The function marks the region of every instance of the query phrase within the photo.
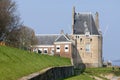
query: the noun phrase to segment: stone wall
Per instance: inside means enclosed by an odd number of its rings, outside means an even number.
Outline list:
[[[74,76],[74,67],[72,66],[66,66],[62,67],[54,67],[45,69],[40,72],[32,74],[28,76],[24,77],[18,80],[57,80],[61,79],[72,76],[73,74]]]
[[[73,36],[76,41],[76,49],[77,47],[76,51],[78,51],[76,52],[75,51],[75,50],[73,51],[77,54],[76,55],[75,59],[73,59],[74,61],[72,62],[79,64],[79,63],[83,63],[87,66],[85,67],[102,67],[102,36],[100,35],[91,35],[88,37],[84,35],[78,35],[80,34],[76,35],[73,35]],[[88,43],[89,47],[88,45],[89,49],[90,50],[86,49]]]

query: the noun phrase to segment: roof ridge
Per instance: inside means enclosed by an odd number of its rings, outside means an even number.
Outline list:
[[[61,34],[56,38],[55,42],[56,41],[62,36],[64,36],[67,41],[69,41],[69,39],[65,34]]]
[[[34,34],[37,36],[50,36],[57,35],[61,35],[59,34]]]

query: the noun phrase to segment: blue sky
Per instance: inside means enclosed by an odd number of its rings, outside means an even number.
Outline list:
[[[97,10],[98,13],[99,11],[99,19],[100,25],[103,35],[103,56],[105,59],[106,60],[113,60],[120,59],[120,29],[119,22],[120,24],[120,0],[14,0],[16,1],[18,6],[18,10],[20,14],[21,18],[25,25],[30,27],[34,29],[37,34],[56,34],[60,33],[61,28],[62,29],[67,33],[71,33],[72,15],[72,7],[75,6],[76,8],[76,12],[92,12],[93,16]]]

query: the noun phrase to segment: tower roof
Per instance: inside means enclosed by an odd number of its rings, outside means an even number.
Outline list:
[[[88,13],[75,13],[74,16],[74,23],[73,30],[73,34],[85,34],[85,32],[86,30],[90,32],[91,35],[99,35],[98,29],[97,28],[95,24],[95,22],[91,13],[90,12]]]

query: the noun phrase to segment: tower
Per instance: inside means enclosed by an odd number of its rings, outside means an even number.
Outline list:
[[[77,53],[76,54],[78,53],[80,55],[77,55],[75,60],[74,63],[77,64],[82,64],[82,63],[86,65],[86,67],[101,67],[102,65],[102,35],[99,30],[99,26],[98,11],[96,14],[95,20],[92,14],[90,13],[92,12],[84,12],[76,13],[75,11],[75,7],[73,7],[72,18],[72,36],[75,41],[76,39],[76,46],[75,46],[77,51],[73,51]]]

